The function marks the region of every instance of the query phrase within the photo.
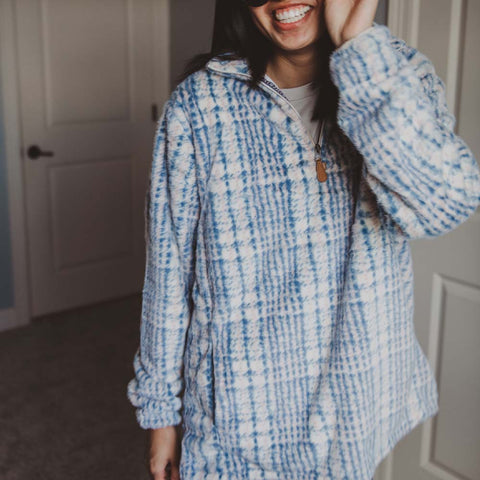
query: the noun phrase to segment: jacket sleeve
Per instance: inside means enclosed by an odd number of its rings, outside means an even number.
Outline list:
[[[143,290],[140,329],[140,343],[133,360],[135,376],[128,384],[127,395],[132,405],[136,407],[136,415],[139,425],[145,429],[179,424],[181,420],[180,410],[182,405],[184,343],[191,312],[190,294],[194,272],[194,250],[199,207],[194,151],[190,122],[184,109],[181,91],[177,88],[165,104],[156,131],[151,169],[144,210],[145,220],[146,264]]]
[[[432,63],[421,53],[392,36],[387,27],[375,25],[333,52],[330,59],[330,69],[332,80],[339,90],[338,124],[363,157],[362,174],[396,231],[409,239],[433,237],[449,232],[471,216],[480,202],[480,174],[478,164],[465,142],[454,133],[455,118],[449,112],[446,105],[444,84],[436,74]]]

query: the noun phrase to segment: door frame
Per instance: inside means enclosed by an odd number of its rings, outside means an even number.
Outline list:
[[[27,232],[24,174],[23,169],[20,97],[15,21],[15,0],[0,0],[0,92],[4,109],[0,113],[3,119],[5,139],[6,173],[11,252],[14,299],[14,304],[11,308],[0,310],[0,331],[27,325],[31,322],[31,301],[29,275],[29,261],[27,245]],[[153,0],[153,83],[152,102],[162,106],[170,94],[170,0]]]

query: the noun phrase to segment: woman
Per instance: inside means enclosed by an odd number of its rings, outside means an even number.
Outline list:
[[[157,130],[146,210],[147,258],[143,298],[140,347],[134,358],[135,374],[127,389],[141,428],[151,429],[150,468],[153,478],[212,479],[372,479],[376,466],[403,436],[438,410],[437,389],[433,373],[415,337],[413,322],[413,279],[409,240],[443,235],[467,220],[480,202],[480,171],[470,151],[453,130],[454,119],[446,109],[443,85],[427,58],[392,35],[387,28],[373,23],[377,0],[251,0],[221,0],[217,6],[214,49],[176,87],[165,106]]]

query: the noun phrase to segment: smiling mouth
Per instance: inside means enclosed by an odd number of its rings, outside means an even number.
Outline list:
[[[295,6],[274,10],[273,15],[274,19],[283,24],[293,23],[298,21],[305,17],[306,15],[313,7],[306,5],[300,6]]]

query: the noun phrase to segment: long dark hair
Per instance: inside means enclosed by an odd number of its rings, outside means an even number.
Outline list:
[[[252,19],[248,7],[240,0],[216,0],[212,46],[210,52],[197,54],[188,61],[183,71],[177,79],[177,82],[181,82],[191,74],[203,68],[209,60],[220,55],[225,59],[246,59],[252,76],[248,82],[250,87],[256,89],[264,76],[268,62],[273,52],[273,45],[258,29]],[[336,119],[336,114],[338,102],[338,90],[331,80],[329,70],[329,56],[334,49],[334,45],[326,31],[317,44],[318,61],[312,87],[318,88],[317,100],[312,115],[312,120],[331,118]]]

